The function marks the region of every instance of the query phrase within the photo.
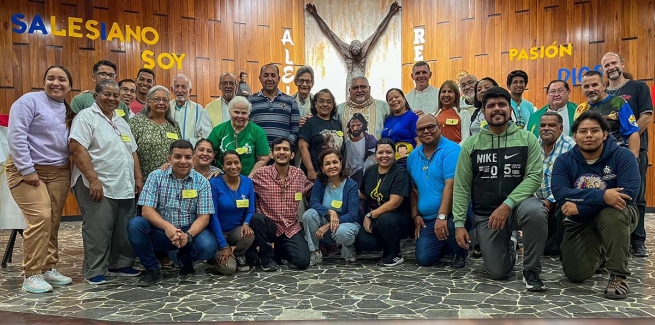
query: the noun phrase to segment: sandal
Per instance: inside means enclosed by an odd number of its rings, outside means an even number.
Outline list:
[[[627,298],[629,292],[629,288],[628,284],[627,279],[625,279],[615,275],[611,275],[610,279],[608,283],[604,292],[604,297],[610,299],[623,299]]]

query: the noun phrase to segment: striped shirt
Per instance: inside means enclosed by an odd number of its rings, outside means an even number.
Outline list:
[[[162,218],[169,222],[178,228],[189,226],[196,220],[198,215],[214,213],[214,208],[211,189],[209,181],[193,169],[183,180],[179,180],[174,176],[171,166],[166,170],[155,170],[148,177],[145,183],[138,201],[138,205],[153,207],[160,214]]]
[[[269,145],[278,137],[289,139],[293,145],[295,145],[299,128],[299,110],[296,102],[294,98],[285,94],[278,90],[277,96],[272,100],[264,96],[262,91],[248,98],[252,105],[250,116],[250,121],[258,125],[265,131]]]
[[[541,153],[542,151],[543,162],[542,160],[544,175],[540,188],[536,192],[537,197],[541,199],[546,199],[554,203],[556,202],[552,194],[551,185],[552,169],[556,159],[562,154],[569,151],[575,144],[574,139],[566,135],[562,134],[555,143],[552,150],[549,154],[545,153],[541,139],[539,139],[542,148]]]

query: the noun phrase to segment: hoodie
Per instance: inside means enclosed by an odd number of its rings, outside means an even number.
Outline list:
[[[551,186],[554,197],[559,205],[569,202],[576,203],[579,214],[567,218],[577,222],[593,221],[601,210],[608,207],[603,200],[606,189],[623,188],[622,193],[627,194],[633,200],[626,200],[627,205],[636,205],[636,198],[640,189],[641,180],[637,162],[634,156],[629,150],[618,145],[615,138],[610,135],[604,142],[602,154],[597,161],[590,165],[581,154],[577,145],[567,152],[559,156],[553,167]]]
[[[525,199],[533,195],[541,185],[543,168],[542,163],[541,148],[536,137],[527,131],[519,129],[513,122],[509,122],[509,126],[503,133],[496,135],[485,127],[478,133],[470,137],[462,145],[454,178],[453,211],[455,227],[463,227],[466,219],[470,201],[475,215],[490,216],[503,202],[513,209]]]

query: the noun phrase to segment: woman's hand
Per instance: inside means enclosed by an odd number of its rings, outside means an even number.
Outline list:
[[[169,163],[164,163],[164,164],[160,166],[160,170],[166,170],[172,165]]]
[[[330,230],[333,232],[331,233],[335,233],[339,227],[340,221],[338,216],[336,212],[332,210],[329,210],[330,216],[330,224],[329,222]]]
[[[319,240],[323,239],[323,237],[325,234],[329,229],[330,224],[329,223],[319,228],[316,232],[316,236]]]
[[[372,226],[371,221],[370,219],[365,217],[363,222],[363,226],[366,232],[371,233],[372,233]]]

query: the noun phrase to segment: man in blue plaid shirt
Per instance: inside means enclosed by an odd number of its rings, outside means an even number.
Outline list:
[[[137,204],[143,206],[142,215],[131,218],[127,229],[129,242],[146,270],[137,284],[139,286],[150,286],[160,282],[162,278],[159,263],[154,254],[154,250],[167,252],[178,250],[177,259],[181,266],[180,274],[184,276],[194,273],[193,261],[212,259],[217,249],[217,243],[212,233],[206,229],[214,209],[210,185],[207,179],[193,169],[193,147],[188,140],[177,140],[170,145],[168,160],[171,166],[165,170],[155,170],[148,176]]]
[[[556,205],[551,189],[551,179],[553,166],[557,157],[571,149],[575,144],[574,139],[563,133],[563,117],[554,111],[547,111],[541,118],[539,124],[539,132],[540,142],[542,149],[544,175],[541,186],[535,194],[543,203],[548,212],[548,221],[549,225],[547,241],[544,250],[544,255],[560,255],[560,245],[562,241],[563,231],[562,220],[564,217],[559,209]]]

